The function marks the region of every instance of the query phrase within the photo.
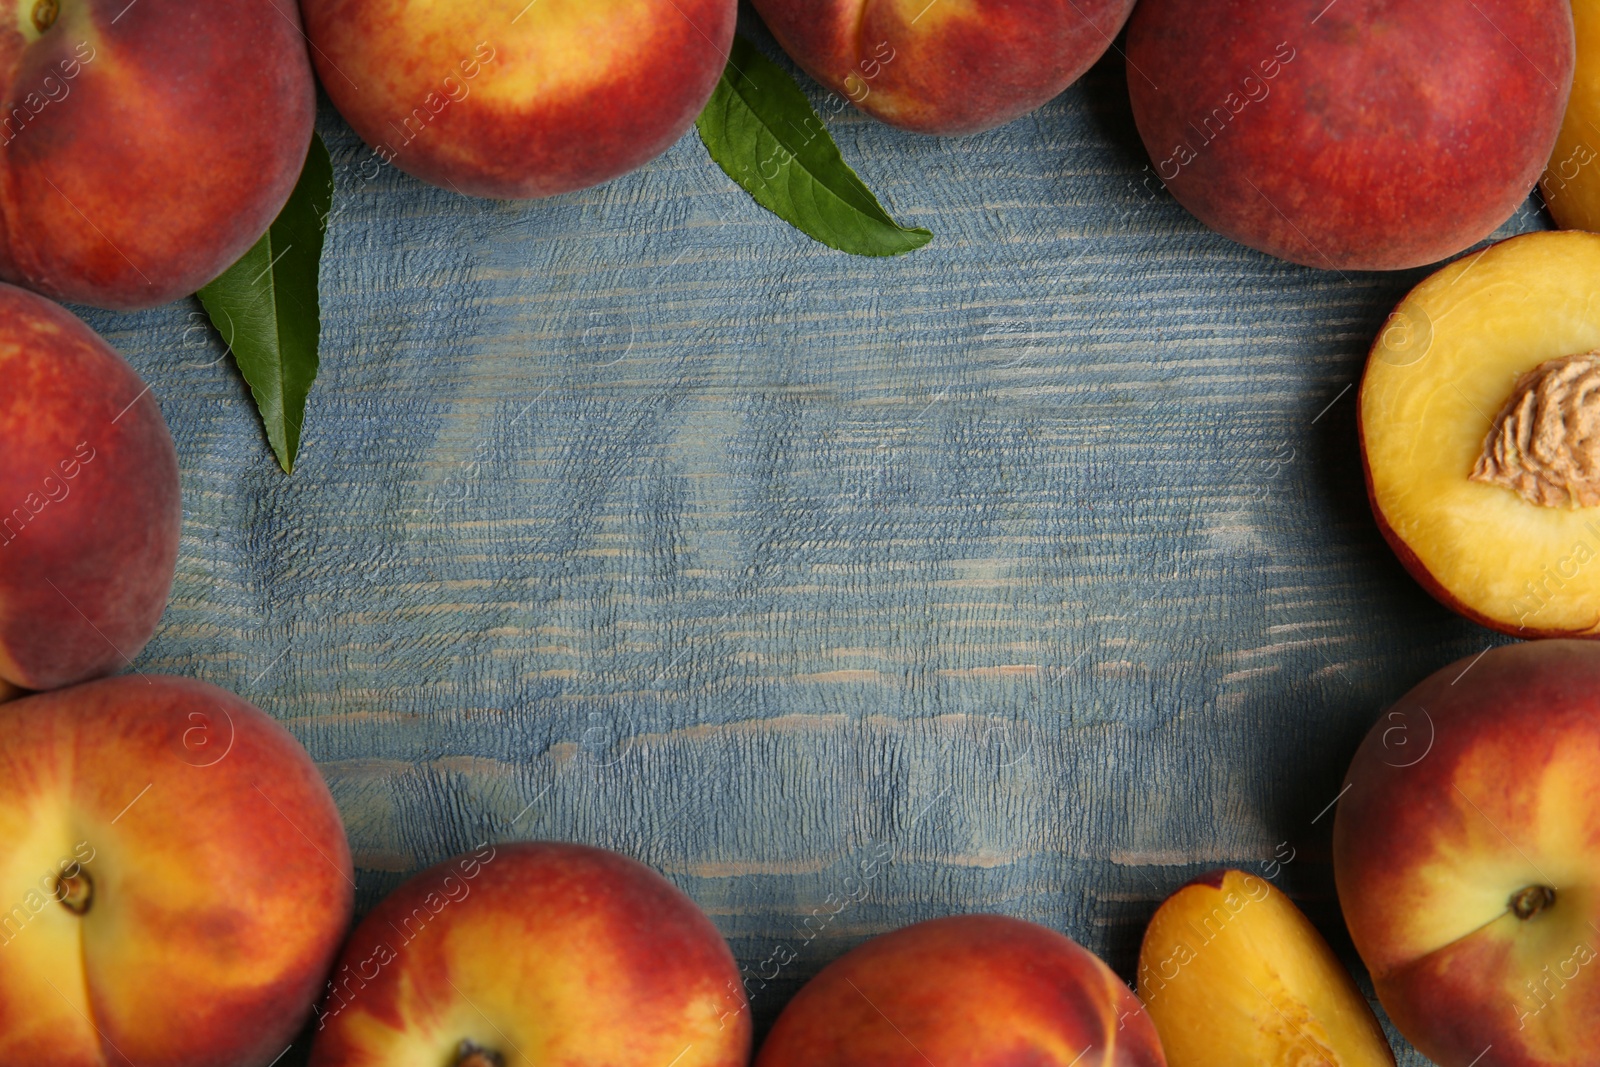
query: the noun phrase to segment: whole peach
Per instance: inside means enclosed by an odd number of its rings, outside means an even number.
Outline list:
[[[737,11],[736,0],[490,0],[468,5],[386,0],[300,0],[317,70],[334,105],[381,160],[425,181],[465,194],[501,198],[543,197],[596,185],[638,168],[665,151],[688,129],[709,98],[728,59]]]
[[[718,930],[690,899],[655,872],[631,859],[595,848],[555,843],[485,844],[416,875],[380,903],[353,933],[331,978],[310,1060],[313,1067],[377,1067],[403,1063],[461,1067],[495,1064],[604,1064],[610,1067],[744,1067],[750,1048],[750,1022],[738,969]]]
[[[1555,142],[1573,75],[1575,51],[1572,15],[1567,0],[1143,0],[1130,22],[1127,37],[1128,81],[1137,126],[1159,176],[1178,201],[1208,226],[1245,245],[1307,266],[1340,270],[1381,270],[1413,267],[1441,260],[1490,235],[1530,193]]]
[[[0,513],[0,678],[27,689],[51,689],[124,668],[150,638],[165,608],[177,557],[181,509],[176,453],[160,409],[149,388],[125,361],[83,322],[43,297],[0,283]]]
[[[1401,698],[1371,729],[1350,765],[1334,826],[1333,857],[1339,899],[1352,937],[1394,1025],[1425,1055],[1437,1063],[1501,1067],[1575,1067],[1595,1063],[1594,1036],[1600,1026],[1600,710],[1600,646],[1586,641],[1552,640],[1496,647],[1438,671]]]
[[[929,920],[870,940],[824,968],[785,1008],[761,1048],[755,1067],[925,1067],[928,1063],[969,1067],[1165,1067],[1156,1030],[1131,990],[1098,958],[1056,931],[1017,919],[989,914]]]
[[[254,0],[20,0],[0,30],[0,84],[5,102],[0,127],[0,277],[59,299],[118,309],[146,308],[191,294],[235,262],[265,231],[286,201],[301,171],[312,132],[315,85],[294,5]]]
[[[0,1063],[82,1067],[263,1067],[282,1053],[303,1024],[349,921],[353,892],[351,861],[338,811],[311,758],[279,724],[245,701],[213,686],[184,679],[128,676],[20,699],[0,706],[0,952]]]
[[[1038,108],[1076,81],[1109,48],[1133,9],[1133,0],[808,0],[754,0],[754,5],[784,49],[812,77],[881,121],[920,133],[951,135],[970,134],[999,126]]]

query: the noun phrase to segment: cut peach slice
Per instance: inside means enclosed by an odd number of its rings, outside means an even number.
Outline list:
[[[1572,0],[1576,38],[1576,58],[1574,82],[1555,147],[1541,182],[1541,188],[1550,211],[1561,227],[1600,231],[1600,0]]]
[[[1450,264],[1415,288],[1391,315],[1371,352],[1360,392],[1359,423],[1369,500],[1382,532],[1411,574],[1443,604],[1484,625],[1520,637],[1600,635],[1600,269],[1600,235],[1565,230],[1521,235]]]
[[[1160,906],[1146,931],[1140,953],[1138,991],[1157,1030],[1170,1067],[1311,1067],[1393,1067],[1395,1060],[1370,1007],[1318,931],[1283,893],[1261,877],[1235,870],[1220,871],[1182,887]]]

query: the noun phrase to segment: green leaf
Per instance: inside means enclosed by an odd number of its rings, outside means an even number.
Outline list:
[[[834,249],[864,256],[894,256],[918,249],[933,239],[929,230],[900,227],[846,162],[795,80],[742,37],[735,37],[728,64],[707,106],[697,120],[697,129],[713,160],[761,205],[814,239]]]
[[[319,368],[320,308],[318,294],[319,267],[328,215],[332,205],[333,179],[329,153],[319,136],[314,133],[302,174],[287,203],[269,229],[240,260],[196,294],[227,345],[256,401],[270,444],[285,472],[291,473],[298,454],[307,396]]]

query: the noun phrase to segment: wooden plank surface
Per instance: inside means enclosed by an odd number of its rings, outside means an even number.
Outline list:
[[[662,869],[710,912],[756,979],[755,1013],[762,1030],[802,981],[863,937],[928,916],[1001,910],[1063,929],[1131,977],[1142,925],[1163,895],[1215,864],[1255,867],[1294,850],[1277,879],[1335,939],[1342,938],[1328,860],[1329,806],[1354,745],[1386,704],[1432,670],[1493,640],[1435,605],[1404,574],[1376,533],[1363,498],[1351,386],[1386,311],[1423,273],[1342,276],[1275,262],[1206,232],[1149,178],[1115,57],[1037,115],[962,141],[906,135],[847,111],[828,120],[843,151],[901,220],[936,231],[929,248],[892,262],[849,258],[810,243],[755,206],[712,165],[692,132],[656,164],[602,188],[538,203],[473,202],[382,168],[325,103],[319,122],[339,175],[324,272],[324,359],[294,477],[275,468],[239,375],[192,302],[136,315],[81,312],[152,381],[180,447],[186,523],[173,604],[138,668],[200,677],[239,691],[285,722],[322,765],[349,824],[364,909],[414,870],[489,837],[557,837],[617,848]],[[836,904],[862,859],[888,854],[860,903]],[[1502,234],[1548,225],[1527,209]]]

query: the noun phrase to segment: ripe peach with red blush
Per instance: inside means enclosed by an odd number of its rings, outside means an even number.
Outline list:
[[[1400,269],[1440,261],[1491,235],[1524,201],[1552,152],[1574,75],[1574,34],[1569,0],[1435,0],[1400,4],[1383,0],[1278,0],[1142,0],[1128,25],[1128,82],[1136,124],[1162,181],[1178,201],[1209,227],[1248,246],[1307,266],[1339,271]]]
[[[1405,695],[1374,725],[1351,762],[1335,818],[1333,856],[1339,898],[1350,933],[1392,1022],[1425,1056],[1438,1063],[1501,1067],[1583,1067],[1594,1062],[1594,1036],[1600,1024],[1600,780],[1600,647],[1588,641],[1555,640],[1499,646],[1439,670]]]
[[[306,751],[273,719],[233,694],[193,680],[127,675],[15,700],[0,710],[0,954],[0,1062],[84,1067],[265,1067],[302,1028],[349,922],[354,886],[346,836],[330,792]]]
[[[787,53],[810,75],[878,120],[920,133],[944,135],[972,134],[1004,124],[1040,107],[1076,81],[1110,48],[1134,6],[1132,0],[1023,0],[1009,3],[912,0],[755,0],[755,7]]]
[[[0,680],[31,690],[51,689],[126,668],[151,636],[162,615],[174,575],[182,514],[176,451],[155,396],[132,368],[78,318],[40,296],[0,283],[0,523]]]
[[[727,62],[737,13],[737,0],[489,0],[473,4],[422,4],[399,0],[300,0],[321,83],[340,112],[383,161],[426,181],[462,194],[500,198],[544,197],[592,186],[634,170],[663,153],[686,131],[705,105]]]
[[[485,845],[419,873],[382,901],[352,934],[334,971],[318,1020],[311,1067],[375,1067],[404,1064],[468,1067],[519,1063],[601,1063],[616,1067],[744,1067],[750,1048],[750,1023],[738,967],[718,930],[688,897],[655,872],[631,859],[595,848],[546,842]]]
[[[0,278],[60,299],[116,309],[146,308],[190,295],[238,260],[257,240],[281,210],[300,175],[312,133],[315,104],[314,82],[296,5],[252,0],[137,0],[18,0],[0,32],[0,84],[5,102],[0,128]]]
[[[1099,958],[1066,937],[1043,926],[1004,916],[974,915],[931,920],[876,937],[822,969],[785,1008],[761,1048],[754,1067],[926,1067],[927,1063],[991,1067],[1027,1064],[1042,1067],[1165,1067],[1159,1040],[1137,997]]]

